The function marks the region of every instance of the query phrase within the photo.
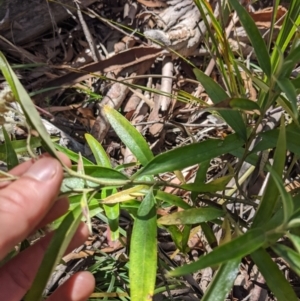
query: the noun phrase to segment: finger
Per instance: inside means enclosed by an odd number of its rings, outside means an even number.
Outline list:
[[[0,268],[0,292],[1,300],[19,301],[30,288],[43,258],[43,256],[51,240],[53,233],[52,233],[41,239],[35,244],[18,255]],[[88,238],[88,231],[87,226],[83,223],[81,223],[73,239],[68,248],[67,253],[73,250],[77,246],[82,244]]]
[[[93,293],[95,285],[95,279],[91,273],[84,271],[86,272],[80,272],[75,274],[57,289],[47,300],[48,301],[83,301],[87,300],[89,296]]]
[[[27,171],[27,170],[37,161],[32,159],[22,163],[23,164],[20,164],[8,172],[11,174],[15,176],[20,176]],[[57,153],[60,159],[66,166],[71,167],[71,163],[69,158],[64,154],[60,152]],[[39,160],[43,158],[52,158],[50,157],[52,156],[47,153],[40,155],[38,159]]]
[[[56,201],[43,219],[35,228],[35,230],[39,229],[45,226],[64,214],[68,211],[69,205],[69,201],[67,197],[63,197],[61,198],[60,198]]]
[[[53,204],[57,196],[63,176],[62,168],[60,164],[57,160],[50,158],[42,158],[34,163],[19,179],[0,191],[0,235],[1,239],[0,244],[0,259],[4,257],[14,246],[28,236],[44,217]],[[18,227],[15,226],[16,220],[18,223]]]
[[[14,168],[9,171],[10,174],[16,176],[21,176],[37,161],[32,159],[33,160],[29,160],[18,165]],[[71,163],[70,159],[64,154],[59,152],[57,153],[61,160],[67,167],[71,167]],[[0,182],[0,187],[1,189],[6,187],[12,183],[11,181],[6,181],[4,182]],[[51,157],[48,153],[44,153],[46,154],[41,155],[38,160],[44,158],[51,158]]]

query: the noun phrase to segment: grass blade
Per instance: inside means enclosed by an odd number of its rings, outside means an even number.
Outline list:
[[[270,56],[267,49],[266,45],[254,21],[250,16],[243,6],[240,4],[238,0],[229,0],[229,2],[236,12],[242,25],[246,32],[253,47],[258,61],[260,66],[265,73],[269,79],[271,76],[271,67]]]
[[[19,164],[19,161],[16,153],[14,149],[9,136],[4,126],[2,126],[3,135],[5,140],[5,144],[4,145],[6,149],[6,157],[5,161],[7,164],[7,165],[8,171]]]
[[[67,214],[63,221],[59,227],[55,232],[50,244],[47,249],[45,253],[44,257],[39,270],[29,291],[25,297],[24,301],[40,300],[44,289],[50,276],[61,259],[74,235],[81,220],[82,215],[81,206],[78,206],[77,208]]]
[[[267,284],[274,294],[277,300],[284,301],[297,301],[298,299],[293,289],[290,284],[285,278],[283,274],[279,269],[277,265],[270,256],[264,249],[260,248],[251,254],[252,259],[259,269],[265,279]]]
[[[294,119],[298,119],[298,108],[297,93],[295,88],[290,79],[286,78],[280,78],[276,80],[277,83],[282,92],[284,92],[288,100],[290,101],[293,112],[293,117]]]
[[[151,189],[147,195],[146,195],[139,208],[137,216],[134,223],[131,240],[130,250],[130,268],[129,272],[130,282],[130,289],[131,301],[147,301],[152,300],[155,285],[157,262],[157,242],[156,238],[157,232],[155,198]]]
[[[274,209],[278,201],[279,192],[275,181],[273,177],[270,177],[265,190],[261,201],[255,215],[253,222],[252,227],[255,228],[264,224],[269,221],[272,216],[274,212]],[[285,164],[286,154],[286,139],[285,124],[284,117],[282,117],[281,122],[280,130],[277,142],[277,144],[274,156],[274,161],[272,169],[279,177],[281,179]]]
[[[282,200],[283,206],[283,210],[284,216],[283,223],[287,223],[294,212],[294,207],[292,197],[290,193],[286,191],[281,178],[276,174],[272,168],[268,168],[269,173],[270,172],[276,185]]]
[[[284,245],[278,243],[273,246],[272,247],[273,251],[286,262],[290,267],[290,268],[296,272],[299,277],[300,275],[300,254],[292,249]]]
[[[181,276],[187,274],[193,273],[202,269],[209,267],[214,266],[225,263],[230,260],[239,259],[251,253],[261,247],[265,243],[266,239],[264,233],[260,228],[250,230],[241,236],[232,240],[231,242],[227,243],[216,248],[210,253],[201,257],[198,261],[185,266],[180,267],[168,273],[170,277],[171,276]]]
[[[282,25],[275,44],[278,47],[274,47],[271,58],[271,62],[273,70],[275,70],[279,65],[279,61],[281,53],[284,53],[291,40],[294,35],[297,28],[300,24],[300,6],[298,1],[291,1],[289,7],[287,14],[284,21],[283,25]]]

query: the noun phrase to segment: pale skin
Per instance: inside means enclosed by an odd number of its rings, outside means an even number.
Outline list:
[[[63,176],[63,171],[60,163],[49,156],[44,156],[36,161],[28,161],[14,168],[10,173],[20,178],[13,182],[0,182],[0,260],[20,242],[33,232],[49,223],[65,213],[68,209],[69,203],[67,198],[57,198],[60,186]],[[24,296],[31,286],[51,237],[50,233],[33,245],[19,254],[10,261],[0,268],[0,292],[1,300],[14,301],[20,301]],[[80,272],[74,275],[54,292],[46,301],[80,301],[87,300],[90,294],[93,292],[95,283],[94,277],[89,272]],[[87,227],[82,223],[79,227],[68,249],[69,252],[83,243],[87,239],[88,233]],[[61,158],[66,165],[70,166],[70,161],[64,155],[60,154]]]

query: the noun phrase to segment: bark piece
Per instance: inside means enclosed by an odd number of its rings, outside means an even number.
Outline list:
[[[58,23],[71,16],[66,9],[76,13],[76,7],[74,4],[73,0],[58,0],[54,2],[42,0],[4,0],[0,6],[0,19],[5,21],[0,28],[0,34],[10,41],[17,45],[21,45],[31,41],[36,37],[42,34],[53,27],[53,22]],[[97,1],[98,0],[82,0],[82,5],[87,6]],[[4,45],[0,45],[1,49]]]

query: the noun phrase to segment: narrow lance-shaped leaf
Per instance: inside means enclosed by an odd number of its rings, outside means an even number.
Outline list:
[[[295,271],[299,277],[300,275],[300,254],[292,249],[284,245],[278,243],[272,246],[273,251],[289,265],[291,269]]]
[[[128,189],[126,189],[111,195],[102,200],[101,201],[102,204],[112,204],[119,203],[127,201],[143,196],[148,193],[149,189],[149,186],[143,185],[138,185]]]
[[[29,122],[32,127],[38,132],[45,148],[51,155],[55,157],[60,161],[61,161],[59,157],[56,152],[53,142],[52,142],[48,133],[44,126],[38,113],[34,105],[27,92],[22,85],[16,75],[12,69],[9,65],[3,54],[0,51],[0,67],[3,74],[5,78],[10,85],[14,96],[21,106],[24,113],[26,117],[27,122]]]
[[[254,21],[244,7],[240,4],[238,0],[229,0],[229,2],[236,11],[240,21],[248,36],[254,49],[256,56],[260,66],[267,76],[270,78],[271,74],[271,67],[270,56],[267,49],[266,45]]]
[[[266,188],[259,206],[254,218],[252,226],[254,228],[262,225],[269,221],[274,212],[274,209],[277,203],[278,199],[278,189],[275,182],[273,177],[270,177],[267,184]],[[285,163],[286,155],[286,137],[285,128],[284,117],[282,117],[281,122],[280,131],[274,156],[274,162],[272,168],[277,175],[281,178]]]
[[[132,301],[147,301],[152,300],[155,285],[157,262],[157,241],[156,237],[157,233],[156,214],[155,200],[151,189],[140,205],[136,219],[135,219],[132,233],[130,249],[130,267],[129,271],[130,285],[130,293]]]
[[[165,225],[172,225],[193,224],[200,223],[216,219],[225,215],[224,211],[216,208],[210,207],[206,207],[204,208],[195,208],[189,209],[182,211],[176,212],[168,215],[162,216],[162,217],[158,219],[158,224]]]
[[[271,61],[273,69],[275,70],[278,65],[280,53],[284,53],[294,35],[297,28],[300,24],[300,6],[298,1],[290,1],[290,3],[289,8],[285,17],[283,25],[281,26],[275,45],[278,47],[274,47],[271,58]]]
[[[6,161],[8,169],[9,170],[13,168],[19,164],[19,161],[16,153],[14,149],[9,136],[4,126],[2,126],[2,129],[5,141],[6,155]]]
[[[179,276],[188,274],[193,273],[200,270],[208,267],[215,266],[220,264],[225,263],[230,260],[241,258],[251,253],[259,248],[264,244],[266,240],[265,235],[262,229],[257,228],[250,230],[244,234],[234,239],[230,242],[215,248],[212,252],[200,257],[198,261],[178,268],[168,273],[171,276]]]
[[[224,190],[226,187],[226,186],[232,178],[234,174],[230,174],[220,178],[218,178],[206,184],[202,183],[197,183],[185,184],[181,185],[181,188],[187,190],[195,192],[215,192]]]
[[[120,210],[119,205],[117,202],[116,204],[106,205],[103,204],[103,208],[105,212],[107,218],[110,231],[111,240],[114,241],[118,240],[119,236],[119,218]],[[110,159],[101,144],[90,134],[86,133],[85,138],[93,154],[98,165],[111,169],[111,164]],[[115,188],[110,190],[101,190],[101,198],[103,199],[112,194],[116,193],[117,191]]]
[[[287,223],[294,212],[293,208],[294,209],[292,197],[290,193],[286,191],[285,187],[284,187],[282,179],[271,169],[273,168],[268,168],[269,173],[270,172],[277,187],[282,200],[283,206],[284,219],[283,222],[286,223]]]
[[[109,168],[111,168],[111,163],[109,158],[107,154],[101,144],[91,135],[87,133],[85,134],[85,138],[93,154],[98,165],[101,166]]]
[[[197,143],[177,148],[159,155],[152,160],[142,169],[133,176],[133,178],[144,175],[152,175],[169,171],[180,170],[187,167],[197,164],[216,157],[234,150],[242,146],[244,142],[235,134],[233,135],[229,135],[223,140],[217,139],[213,139],[207,140],[203,142]]]
[[[78,162],[79,158],[79,157],[78,153],[76,153],[56,143],[55,144],[55,148],[59,151],[65,154],[70,160],[74,162]],[[83,164],[86,165],[94,165],[94,163],[87,159],[88,158],[82,157]]]
[[[155,195],[155,198],[166,202],[170,204],[171,205],[179,207],[183,209],[188,209],[192,208],[191,205],[190,205],[182,200],[182,198],[176,195],[175,195],[158,190]]]
[[[64,254],[70,242],[74,235],[81,220],[82,214],[80,205],[76,208],[68,213],[59,227],[55,232],[49,246],[48,246],[43,259],[39,270],[29,291],[26,295],[24,301],[41,300],[42,294],[45,287],[52,273]]]
[[[287,95],[286,96],[290,102],[293,110],[294,119],[297,119],[299,114],[298,113],[297,94],[296,90],[290,79],[286,78],[281,78],[276,80],[277,83],[282,92],[283,92]]]
[[[205,293],[201,301],[223,301],[225,300],[233,285],[239,270],[240,259],[239,258],[231,260],[221,265]]]
[[[286,279],[282,272],[277,265],[272,259],[265,249],[260,248],[251,254],[252,259],[265,279],[268,286],[274,294],[277,300],[284,301],[297,301],[298,299],[293,289],[290,284]]]
[[[111,125],[119,137],[122,141],[131,151],[135,155],[137,159],[142,165],[146,165],[153,157],[153,155],[147,143],[141,134],[136,130],[134,126],[131,125],[129,121],[114,109],[108,106],[104,106],[104,111]]]
[[[300,254],[300,237],[290,233],[287,234],[289,239],[290,239],[294,246],[294,247],[299,254]]]
[[[230,100],[229,104],[232,108],[237,109],[254,113],[260,115],[260,109],[259,105],[255,102],[251,100],[242,98],[234,98]]]
[[[16,153],[21,153],[26,152],[28,148],[27,142],[24,138],[23,140],[16,140],[10,141],[12,146]],[[30,141],[30,147],[32,148],[36,148],[41,146],[41,142],[39,138],[35,137],[32,137]],[[5,144],[1,144],[3,145],[0,145],[0,160],[6,161],[6,148]]]
[[[215,81],[198,69],[194,68],[193,70],[195,74],[197,79],[203,86],[210,97],[214,104],[217,104],[228,99],[229,97],[222,87],[218,85]],[[241,139],[246,140],[247,138],[247,134],[246,127],[240,112],[231,109],[227,110],[223,110],[219,112],[222,117],[234,130],[238,134]]]

